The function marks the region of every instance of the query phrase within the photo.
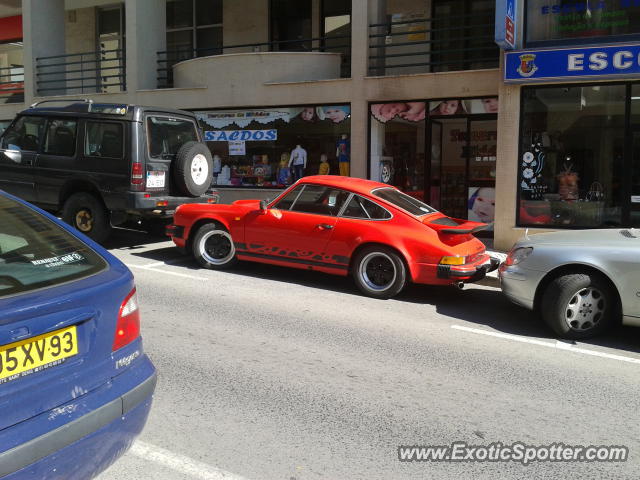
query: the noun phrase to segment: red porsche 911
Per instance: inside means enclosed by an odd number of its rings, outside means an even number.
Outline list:
[[[484,228],[486,224],[450,218],[395,188],[378,182],[348,177],[330,176],[309,176],[298,181],[270,203],[258,200],[242,200],[229,204],[185,204],[176,209],[173,224],[167,227],[167,233],[178,247],[192,254],[199,264],[208,269],[221,269],[230,267],[239,259],[347,276],[351,274],[360,290],[367,295],[379,298],[389,298],[398,294],[409,281],[421,284],[443,285],[477,281],[498,267],[499,262],[486,254],[484,244],[472,234]]]

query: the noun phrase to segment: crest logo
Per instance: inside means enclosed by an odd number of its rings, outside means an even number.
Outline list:
[[[519,56],[520,64],[518,68],[517,67],[517,72],[523,77],[530,77],[535,74],[538,68],[534,63],[536,56],[535,54],[524,54]]]

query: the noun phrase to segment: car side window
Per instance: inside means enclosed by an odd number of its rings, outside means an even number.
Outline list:
[[[66,119],[53,119],[48,122],[43,152],[47,154],[61,156],[71,157],[75,155],[77,130],[77,121]]]
[[[306,185],[304,189],[291,208],[292,211],[332,216],[337,216],[344,203],[349,195],[348,192],[339,189],[316,185]]]
[[[284,210],[289,210],[296,199],[300,193],[304,186],[297,186],[275,204],[273,208]]]
[[[45,121],[44,117],[23,116],[19,118],[5,131],[0,144],[0,148],[7,150],[12,150],[37,151],[39,142],[44,128]]]
[[[341,216],[344,217],[365,219],[378,220],[382,220],[391,218],[391,214],[385,209],[373,202],[357,195],[354,195],[346,207]]]
[[[123,127],[121,123],[101,122],[87,122],[86,127],[85,152],[85,156],[113,158],[118,159],[123,158]]]

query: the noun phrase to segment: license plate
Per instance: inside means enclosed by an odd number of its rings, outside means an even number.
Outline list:
[[[165,171],[147,171],[147,177],[146,186],[149,188],[160,188],[165,186]]]
[[[78,353],[76,325],[67,328],[34,337],[0,347],[0,383],[5,383],[38,371],[55,366],[61,363],[67,358],[74,356]]]

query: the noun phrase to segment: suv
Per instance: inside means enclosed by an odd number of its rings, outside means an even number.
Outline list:
[[[153,219],[169,219],[178,205],[185,203],[215,203],[217,196],[212,192],[208,193],[212,177],[212,158],[209,149],[202,141],[202,134],[195,116],[187,111],[120,104],[96,104],[89,100],[73,100],[66,106],[45,106],[41,104],[60,100],[46,100],[32,105],[18,115],[0,137],[0,188],[61,216],[65,221],[98,242],[105,241],[113,225],[119,225],[130,219],[142,219],[149,225],[154,225]]]

